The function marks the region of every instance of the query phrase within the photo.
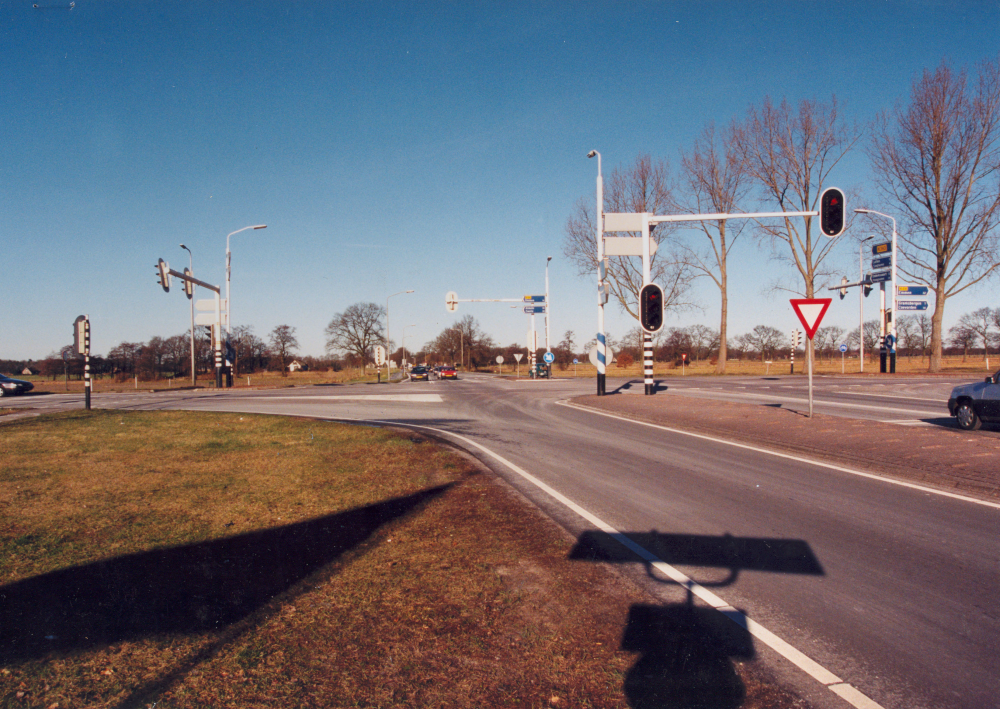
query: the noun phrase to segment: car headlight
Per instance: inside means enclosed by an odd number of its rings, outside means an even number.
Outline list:
[[[3,382],[5,383],[0,384],[4,389],[16,389],[18,385],[15,383],[9,383]]]

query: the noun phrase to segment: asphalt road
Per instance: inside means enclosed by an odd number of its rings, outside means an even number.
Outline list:
[[[469,374],[459,381],[234,392],[94,395],[94,407],[234,411],[381,421],[424,427],[474,453],[575,535],[593,536],[596,519],[623,532],[864,695],[853,704],[863,707],[865,697],[886,708],[1000,708],[1000,613],[996,610],[1000,583],[1000,513],[998,509],[852,475],[810,463],[659,430],[574,409],[559,402],[593,390],[593,381],[516,382]],[[910,423],[947,416],[945,403],[952,381],[894,379],[890,382],[815,378],[816,411]],[[803,407],[805,380],[756,378],[669,380],[666,396],[689,396],[695,404],[706,397]],[[758,654],[816,706],[849,706],[814,677],[810,677],[758,642]],[[609,559],[633,570],[668,603],[683,602],[686,593],[652,566],[646,567],[626,552]],[[82,397],[57,396],[6,400],[52,407],[81,404]],[[513,469],[512,464],[578,507],[574,510]],[[641,381],[622,391],[643,391]],[[609,379],[608,391],[621,388]]]

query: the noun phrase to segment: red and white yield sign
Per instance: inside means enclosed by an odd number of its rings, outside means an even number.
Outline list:
[[[828,308],[832,302],[832,298],[820,298],[818,299],[791,299],[790,302],[805,330],[807,338],[813,339]]]

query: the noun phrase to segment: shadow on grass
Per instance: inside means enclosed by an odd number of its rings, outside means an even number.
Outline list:
[[[620,649],[641,654],[626,675],[623,689],[629,705],[635,709],[735,709],[743,704],[747,692],[731,660],[752,659],[755,655],[752,637],[746,628],[746,613],[735,609],[720,610],[695,606],[689,590],[687,602],[660,606],[638,604],[631,606]],[[742,570],[815,575],[823,575],[823,570],[806,541],[777,539],[657,533],[651,532],[612,534],[596,531],[583,532],[570,554],[570,559],[597,562],[646,564],[649,576],[663,583],[673,583],[653,576],[651,563],[661,561],[675,565],[729,570],[728,577],[714,582],[699,582],[703,586],[728,586],[734,583]]]
[[[0,587],[0,663],[17,662],[162,634],[196,634],[223,630],[245,618],[319,569],[361,544],[385,524],[410,514],[451,486],[443,485],[403,497],[298,523],[186,546],[138,553],[52,572]]]

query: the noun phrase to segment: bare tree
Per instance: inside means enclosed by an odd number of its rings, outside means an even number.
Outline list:
[[[770,326],[758,325],[749,333],[743,336],[743,340],[748,349],[752,351],[760,354],[762,361],[766,359],[773,359],[775,351],[785,346],[785,335],[779,330]]]
[[[988,306],[963,315],[959,320],[958,327],[963,328],[973,334],[973,347],[976,339],[982,341],[984,346],[984,357],[987,369],[989,366],[989,345],[993,338],[992,330],[993,326],[994,311]]]
[[[986,279],[1000,267],[998,228],[1000,213],[1000,58],[981,64],[976,79],[970,83],[964,69],[956,72],[945,61],[933,72],[926,70],[912,83],[910,103],[883,114],[875,122],[869,153],[880,193],[902,214],[898,236],[901,248],[897,268],[908,277],[934,290],[929,371],[941,371],[943,317],[947,300]]]
[[[331,352],[343,352],[363,363],[372,360],[375,346],[385,343],[384,323],[385,319],[385,308],[375,303],[355,303],[340,313],[336,314],[325,329],[327,338],[326,349]]]
[[[841,327],[832,325],[818,328],[814,338],[814,346],[818,349],[820,353],[826,352],[828,359],[832,359],[833,355],[838,343],[842,340],[846,331]]]
[[[713,352],[721,350],[720,337],[720,332],[704,325],[696,324],[685,328],[690,339],[693,359],[697,359],[702,360],[710,357]]]
[[[283,377],[288,375],[287,362],[293,351],[300,346],[295,335],[295,328],[285,325],[279,325],[272,330],[269,336],[270,343],[273,354],[278,357],[279,363]]]
[[[961,324],[957,324],[949,329],[948,333],[950,344],[954,347],[959,347],[963,350],[962,363],[966,361],[970,347],[974,347],[977,336],[973,330],[966,326]]]
[[[813,100],[802,100],[796,109],[784,100],[777,107],[766,97],[761,108],[751,107],[743,121],[734,125],[733,142],[764,203],[771,203],[781,211],[813,211],[817,209],[819,197],[833,170],[858,141],[860,133],[855,129],[847,127],[840,116],[836,99],[823,103]],[[759,235],[771,241],[776,257],[793,265],[801,277],[803,291],[786,288],[812,299],[815,295],[817,279],[830,274],[823,265],[837,242],[813,231],[813,217],[795,218],[758,224]]]
[[[606,182],[604,197],[604,208],[606,212],[650,213],[665,214],[672,203],[669,185],[669,167],[664,160],[653,161],[648,155],[641,155],[627,168],[614,170]],[[596,231],[592,198],[581,198],[567,222],[563,253],[576,266],[580,277],[592,277],[597,270]],[[651,259],[651,280],[659,284],[664,290],[664,311],[675,312],[691,306],[687,299],[693,274],[690,265],[665,255],[670,249],[659,250]],[[623,310],[638,320],[638,296],[643,284],[641,260],[630,256],[609,256],[608,261],[608,280],[612,296]],[[666,225],[661,225],[653,231],[653,239],[661,246],[673,230]],[[637,238],[642,235],[637,232],[629,235]]]
[[[849,346],[858,346],[859,342],[863,342],[865,351],[869,353],[869,359],[873,358],[875,352],[881,340],[881,325],[878,319],[864,321],[862,333],[863,334],[859,335],[859,328],[854,328],[848,336],[848,342]]]
[[[734,141],[734,128],[730,127],[721,138],[717,137],[714,124],[709,123],[695,141],[691,150],[682,155],[681,191],[675,208],[682,213],[733,213],[747,192],[748,182],[744,161],[738,153]],[[708,241],[702,248],[691,248],[679,242],[678,247],[684,258],[697,272],[711,279],[719,290],[721,300],[719,351],[715,372],[725,374],[727,361],[728,279],[727,264],[729,253],[746,225],[746,220],[736,220],[731,230],[727,220],[695,222],[696,226]]]

